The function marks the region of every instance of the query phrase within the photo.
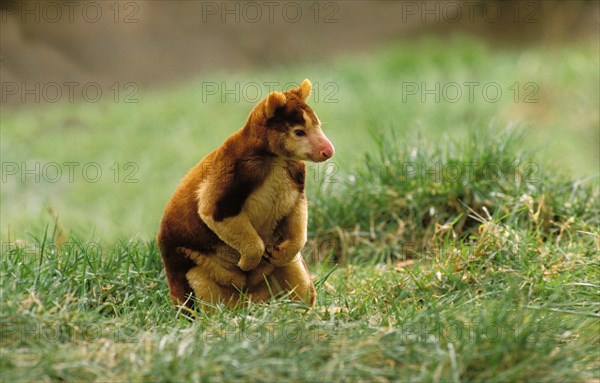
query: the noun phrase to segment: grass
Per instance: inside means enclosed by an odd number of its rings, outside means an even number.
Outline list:
[[[580,86],[597,100],[597,76],[583,83],[581,71],[559,65],[527,71],[528,66],[555,54],[590,70],[588,48],[569,47],[557,52],[494,52],[474,41],[457,40],[447,52],[435,41],[399,45],[362,59],[360,70],[342,61],[335,64],[341,103],[315,105],[343,161],[310,171],[310,239],[304,255],[311,260],[318,291],[317,305],[311,309],[285,300],[207,315],[201,313],[192,321],[171,308],[159,254],[151,238],[162,207],[183,171],[232,130],[248,111],[217,102],[195,105],[201,95],[191,86],[145,97],[139,105],[73,105],[3,114],[2,145],[3,161],[39,160],[120,161],[138,159],[138,184],[115,183],[104,179],[96,183],[3,183],[2,228],[13,225],[1,255],[0,367],[3,381],[392,381],[591,382],[599,379],[600,214],[597,168],[586,162],[598,154],[586,142],[597,133],[586,131],[598,120],[596,107],[578,105],[585,112],[531,121],[516,130],[505,115],[514,103],[401,104],[387,98],[399,78],[443,78],[440,67],[455,76],[471,73],[503,83],[515,81],[514,59],[526,73],[540,77],[540,90],[553,86],[564,88],[562,112],[577,104]],[[545,142],[537,130],[560,135],[565,147],[578,146],[580,151],[559,164],[554,158],[560,145],[538,150]],[[42,190],[58,217],[58,225],[19,207],[37,201]],[[271,78],[303,77],[306,67],[270,72]],[[66,118],[73,118],[81,127],[64,135]],[[325,66],[308,69],[326,80]],[[579,128],[557,126],[573,118]],[[43,134],[49,144],[30,139]],[[411,128],[421,119],[421,129]]]
[[[32,249],[18,243],[4,248],[2,259],[2,368],[4,381],[44,380],[177,381],[183,380],[338,381],[388,380],[415,381],[590,381],[598,378],[598,292],[599,286],[598,188],[547,176],[535,183],[494,182],[476,177],[458,182],[435,182],[421,177],[396,185],[396,189],[420,190],[419,195],[397,206],[398,195],[384,190],[400,180],[388,172],[399,168],[384,164],[401,159],[403,152],[390,143],[368,159],[357,175],[371,169],[369,182],[360,187],[338,184],[333,193],[329,184],[322,184],[312,216],[313,244],[332,231],[342,234],[333,255],[344,258],[345,267],[335,269],[331,260],[313,264],[319,296],[314,310],[281,299],[270,305],[255,305],[235,311],[221,310],[211,317],[200,313],[193,324],[171,309],[159,256],[153,242],[122,242],[109,247],[73,239],[58,246],[50,230],[36,241],[41,246]],[[517,135],[476,137],[480,153],[497,165],[520,156]],[[394,212],[416,224],[402,224],[408,236],[423,236],[421,247],[402,248],[404,238],[393,219]],[[451,141],[446,148],[439,144],[420,142],[442,157],[467,153],[462,145]],[[356,226],[373,224],[377,229],[371,238],[351,237],[362,228],[348,227],[354,222]],[[436,212],[427,223],[410,215],[432,209]],[[472,206],[448,203],[454,193],[460,193]],[[346,220],[336,218],[347,200]],[[504,151],[482,150],[502,145]],[[328,222],[339,222],[335,229],[328,228]],[[489,201],[493,194],[506,197]],[[364,205],[355,211],[354,204]]]
[[[157,229],[163,206],[187,170],[241,126],[255,102],[249,89],[254,82],[260,85],[265,96],[268,82],[286,83],[309,78],[317,85],[311,101],[336,149],[336,154],[329,168],[311,166],[310,181],[324,177],[324,171],[336,172],[337,178],[346,176],[355,169],[365,153],[379,149],[372,137],[394,130],[399,138],[418,131],[424,139],[437,140],[490,126],[497,130],[511,125],[526,126],[527,140],[524,149],[545,148],[537,157],[545,167],[562,169],[577,179],[598,175],[600,159],[598,148],[600,118],[597,106],[600,102],[597,44],[576,44],[558,49],[537,48],[523,51],[493,48],[473,39],[457,38],[449,41],[429,40],[399,43],[383,48],[370,55],[339,59],[331,63],[311,63],[266,71],[230,74],[208,74],[194,82],[171,89],[157,90],[139,89],[137,104],[113,103],[108,96],[96,104],[60,104],[22,110],[3,110],[0,119],[2,130],[1,150],[3,164],[12,163],[18,166],[16,174],[11,175],[3,169],[0,233],[5,240],[28,239],[27,233],[39,234],[54,217],[46,212],[51,207],[64,229],[73,230],[87,240],[115,241],[124,238],[152,239]],[[481,91],[486,84],[498,84],[503,93],[497,102],[487,102]],[[412,84],[426,89],[446,88],[439,100],[422,92],[411,96],[406,87]],[[525,102],[526,83],[537,85],[536,102]],[[453,103],[450,83],[459,83],[464,95]],[[471,101],[464,83],[480,83]],[[518,102],[514,101],[513,83],[520,83]],[[237,83],[241,94],[225,95],[226,89],[234,89]],[[218,85],[217,94],[211,96],[206,87]],[[62,176],[56,177],[56,163]],[[307,188],[315,189],[313,182]]]

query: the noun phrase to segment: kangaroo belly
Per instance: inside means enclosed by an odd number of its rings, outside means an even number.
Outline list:
[[[248,215],[253,226],[265,243],[272,243],[274,232],[278,223],[291,212],[299,195],[292,181],[287,174],[285,163],[276,163],[271,173],[260,187],[250,195],[244,205],[244,209]]]

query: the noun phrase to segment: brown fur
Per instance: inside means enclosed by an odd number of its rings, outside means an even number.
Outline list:
[[[222,145],[199,162],[183,179],[165,209],[157,238],[172,299],[178,306],[187,301],[191,293],[203,302],[222,303],[232,306],[240,303],[241,292],[252,301],[262,302],[284,293],[312,305],[317,297],[309,272],[300,252],[306,241],[307,205],[304,193],[305,167],[303,160],[323,161],[333,155],[333,146],[322,133],[319,120],[305,101],[310,95],[310,82],[306,79],[300,86],[286,93],[273,92],[256,106],[250,114],[244,127],[226,140]]]

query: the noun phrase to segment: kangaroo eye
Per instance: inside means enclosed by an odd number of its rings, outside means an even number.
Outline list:
[[[306,134],[307,133],[303,130],[295,130],[294,133],[296,136],[301,137],[305,136]]]

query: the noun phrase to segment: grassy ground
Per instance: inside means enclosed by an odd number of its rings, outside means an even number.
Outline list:
[[[323,94],[313,103],[338,151],[334,166],[310,169],[310,240],[305,253],[312,263],[319,296],[314,309],[283,301],[198,317],[193,323],[171,309],[153,236],[162,207],[184,171],[240,124],[252,103],[222,103],[219,97],[202,100],[202,82],[237,81],[223,75],[173,90],[143,94],[138,104],[59,105],[41,110],[10,112],[2,115],[2,162],[98,162],[106,173],[97,183],[64,180],[54,183],[8,178],[2,185],[2,229],[7,238],[2,247],[1,365],[2,380],[195,381],[536,381],[594,381],[600,379],[599,253],[598,128],[598,47],[576,46],[555,51],[495,51],[472,40],[459,39],[447,44],[431,41],[394,46],[358,60],[239,75],[240,81],[296,80],[306,77],[320,83],[336,82],[338,103],[324,102]],[[483,99],[433,102],[402,98],[403,83],[426,83],[430,89],[437,82],[498,82],[506,93],[514,82],[539,84],[539,103],[514,102],[512,93],[493,104]],[[116,183],[109,166],[132,161],[138,168],[122,169]],[[60,225],[49,224],[44,206],[52,207]],[[124,183],[124,171],[138,169],[135,183]],[[510,127],[521,120],[521,128]]]

